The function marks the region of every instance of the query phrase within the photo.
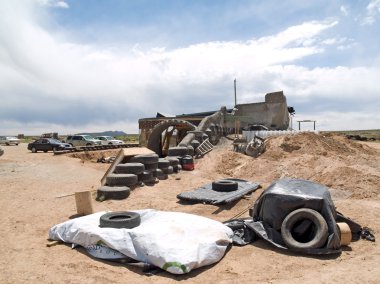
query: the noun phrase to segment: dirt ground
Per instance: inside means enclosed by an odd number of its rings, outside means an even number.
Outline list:
[[[58,197],[63,195],[85,190],[96,190],[109,164],[94,163],[101,153],[73,156],[48,153],[31,154],[25,144],[4,147],[5,153],[0,159],[0,206],[3,212],[0,218],[3,227],[1,235],[0,283],[138,283],[143,282],[168,283],[180,280],[197,283],[290,283],[380,283],[380,247],[378,243],[362,240],[349,244],[340,255],[328,256],[307,256],[280,250],[262,240],[243,247],[232,247],[221,261],[214,265],[194,270],[187,275],[177,276],[163,271],[153,276],[144,275],[141,268],[94,259],[85,254],[84,249],[73,249],[68,245],[46,246],[49,228],[68,219],[77,213],[74,196]],[[380,144],[351,142],[343,137],[306,133],[298,135],[272,138],[268,141],[267,151],[256,159],[232,151],[231,141],[225,139],[211,152],[201,159],[196,160],[196,170],[173,175],[153,186],[135,188],[127,200],[94,202],[95,211],[110,210],[127,210],[153,208],[159,210],[185,212],[204,216],[219,221],[224,221],[233,217],[251,206],[263,190],[273,181],[282,177],[301,178],[319,182],[329,187],[337,210],[364,226],[368,226],[376,232],[380,232]],[[198,204],[186,205],[178,202],[176,195],[217,179],[227,177],[241,178],[261,183],[263,187],[250,196],[230,206],[218,206]],[[115,153],[103,153],[107,156]]]

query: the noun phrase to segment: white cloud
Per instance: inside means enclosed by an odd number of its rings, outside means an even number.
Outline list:
[[[343,5],[340,7],[340,9],[341,13],[345,16],[348,16],[349,15],[349,11],[348,7],[347,7]]]
[[[65,1],[53,0],[37,0],[38,3],[43,6],[53,7],[60,8],[69,8],[69,6]]]
[[[316,120],[316,130],[321,131],[327,131],[350,130],[361,130],[378,129],[379,127],[378,121],[380,120],[380,114],[378,113],[349,112],[337,112],[327,111],[325,112],[321,112],[317,114],[309,114],[305,113],[297,114],[293,119],[293,129],[298,129],[298,125],[297,121],[302,120]],[[314,124],[310,123],[311,124],[301,123],[301,130],[312,130]]]
[[[0,18],[0,77],[0,134],[36,134],[49,131],[69,132],[94,131],[110,129],[137,133],[137,118],[154,116],[157,111],[177,114],[217,109],[222,105],[232,106],[233,100],[233,79],[238,77],[238,96],[241,102],[263,101],[265,92],[284,90],[290,105],[311,103],[315,105],[322,101],[338,100],[345,104],[360,104],[359,92],[372,101],[380,91],[375,81],[380,77],[379,69],[362,67],[358,68],[338,67],[308,69],[294,64],[299,60],[325,51],[326,46],[343,46],[348,40],[344,38],[324,36],[324,32],[339,24],[332,20],[306,22],[273,35],[245,41],[208,42],[170,50],[163,47],[144,50],[137,46],[127,49],[106,49],[74,42],[55,31],[46,30],[38,24],[40,15],[34,6],[15,4],[6,10],[5,16]],[[61,1],[42,1],[46,3],[57,3]]]
[[[380,13],[380,0],[371,0],[369,4],[367,5],[366,10],[366,15],[361,21],[361,25],[372,25],[375,23],[376,19]]]

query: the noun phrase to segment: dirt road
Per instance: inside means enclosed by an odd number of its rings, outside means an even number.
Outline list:
[[[71,249],[69,245],[46,247],[48,230],[54,225],[65,221],[76,213],[74,196],[57,198],[57,196],[85,190],[95,190],[100,184],[100,180],[109,165],[94,163],[88,160],[43,153],[32,154],[26,148],[26,143],[15,146],[4,147],[5,153],[0,159],[0,200],[2,231],[1,236],[0,283],[134,283],[147,282],[166,283],[181,280],[197,283],[250,283],[254,282],[289,283],[378,283],[380,278],[380,248],[378,243],[360,240],[345,248],[340,256],[307,256],[281,251],[261,240],[243,247],[232,247],[221,261],[213,266],[197,269],[187,275],[177,276],[164,272],[148,277],[139,268],[97,260],[90,257],[81,249]],[[273,140],[264,155],[256,159],[233,152],[228,142],[223,143],[205,157],[196,161],[196,171],[182,172],[151,187],[147,186],[135,189],[127,200],[117,201],[94,202],[94,210],[129,210],[150,208],[169,211],[178,211],[201,215],[220,221],[226,220],[252,205],[263,189],[258,190],[249,199],[243,199],[233,206],[185,205],[178,203],[176,195],[222,177],[235,177],[260,182],[264,189],[275,179],[286,176],[313,180],[329,186],[336,206],[339,211],[361,224],[380,233],[380,152],[370,146],[356,144],[333,138],[302,137],[297,139],[280,137]]]

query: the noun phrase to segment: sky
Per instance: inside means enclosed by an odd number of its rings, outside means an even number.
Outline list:
[[[311,0],[307,1],[295,0],[191,0],[0,0],[0,135],[37,135],[47,132],[66,134],[115,130],[138,134],[138,118],[155,117],[156,113],[178,114],[217,110],[222,106],[234,107],[234,78],[237,82],[237,104],[263,102],[266,93],[283,90],[289,106],[295,107],[294,125],[299,120],[316,120],[317,130],[380,129],[380,0]]]

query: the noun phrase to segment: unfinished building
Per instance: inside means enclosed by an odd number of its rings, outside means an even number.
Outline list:
[[[139,142],[141,146],[144,146],[154,151],[161,156],[165,156],[169,147],[179,145],[189,145],[193,139],[202,140],[207,136],[215,144],[220,136],[232,130],[240,131],[241,128],[257,124],[262,125],[272,130],[286,130],[289,126],[289,116],[286,98],[282,91],[265,94],[265,102],[242,104],[238,104],[232,109],[227,109],[223,107],[218,111],[214,111],[199,113],[177,115],[173,117],[166,117],[158,113],[156,117],[139,119],[139,129],[140,133]]]

